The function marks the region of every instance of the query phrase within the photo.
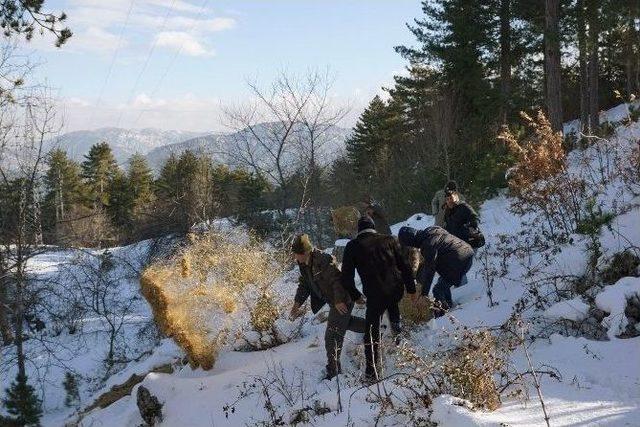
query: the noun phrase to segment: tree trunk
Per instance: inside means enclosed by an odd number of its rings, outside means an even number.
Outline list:
[[[584,133],[587,131],[589,118],[588,61],[586,28],[584,4],[584,0],[577,0],[576,9],[577,30],[579,57],[579,64],[580,76],[579,80],[580,84],[580,132]]]
[[[511,79],[511,30],[510,21],[511,17],[510,10],[510,6],[511,0],[501,0],[500,5],[500,60],[501,102],[501,109],[500,116],[501,124],[506,124],[510,113]]]
[[[8,297],[7,283],[6,276],[7,272],[5,266],[3,255],[0,251],[0,334],[3,344],[6,345],[13,343],[14,338],[10,318],[10,312],[9,308],[11,304]]]
[[[625,36],[625,63],[626,87],[627,97],[631,96],[632,94],[638,96],[638,91],[640,83],[638,81],[640,58],[637,57],[640,55],[638,43],[639,42],[638,35],[635,25],[635,21],[638,17],[639,11],[639,4],[635,1],[631,1],[628,5],[627,30]]]
[[[587,11],[589,30],[588,36],[589,42],[588,80],[589,84],[589,125],[590,133],[595,133],[599,126],[599,97],[598,93],[599,63],[598,53],[599,45],[599,21],[598,0],[587,0]]]
[[[553,131],[562,131],[562,114],[561,91],[561,68],[560,45],[559,16],[559,0],[545,0],[545,29],[544,34],[545,58],[545,72],[547,112]]]

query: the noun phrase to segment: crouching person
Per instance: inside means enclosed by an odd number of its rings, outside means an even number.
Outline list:
[[[474,254],[473,248],[463,240],[449,233],[441,227],[433,226],[420,231],[410,227],[402,227],[399,231],[399,240],[402,245],[419,248],[424,259],[420,280],[423,286],[422,295],[427,297],[436,271],[441,278],[433,289],[433,296],[438,303],[434,310],[434,317],[441,317],[453,304],[452,300],[451,287],[460,286],[462,279],[471,268]]]
[[[402,297],[405,289],[415,301],[416,289],[411,268],[401,250],[399,243],[395,237],[376,233],[373,221],[370,217],[365,216],[358,221],[358,235],[346,245],[343,258],[342,273],[344,287],[352,293],[358,292],[355,287],[354,277],[356,269],[361,279],[363,291],[366,298],[366,328],[364,341],[366,365],[365,376],[366,381],[370,382],[380,379],[381,369],[379,349],[380,335],[380,323],[382,315],[388,310],[392,321],[399,316],[398,304]],[[392,324],[392,329],[398,329],[399,325]]]
[[[342,285],[340,271],[333,256],[314,248],[307,234],[303,234],[296,237],[292,246],[292,252],[300,271],[300,279],[290,316],[291,320],[302,315],[301,307],[310,296],[311,302],[311,309],[315,315],[325,304],[329,303],[330,307],[325,334],[325,345],[327,357],[326,379],[330,379],[340,373],[340,356],[345,334],[347,330],[359,333],[365,332],[365,320],[351,315],[355,300],[359,303],[364,303],[364,301],[353,298]]]

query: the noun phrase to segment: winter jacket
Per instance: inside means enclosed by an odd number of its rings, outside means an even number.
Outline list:
[[[445,208],[444,218],[445,224],[444,228],[450,233],[459,238],[468,242],[469,232],[470,228],[478,230],[478,216],[474,209],[470,205],[465,202],[459,202],[452,208]]]
[[[410,243],[410,246],[419,247],[424,260],[420,280],[423,285],[423,289],[430,289],[433,278],[436,272],[446,281],[450,283],[459,283],[465,273],[466,274],[471,264],[474,254],[473,248],[467,243],[442,228],[433,226],[416,233],[414,242]]]
[[[351,302],[350,295],[342,286],[340,269],[339,269],[334,257],[315,248],[310,255],[310,260],[309,264],[298,264],[300,271],[299,283],[294,300],[300,306],[304,304],[307,298],[311,297],[311,308],[313,313],[317,313],[326,303],[333,305],[340,302],[347,304]]]
[[[436,191],[436,192],[431,202],[431,212],[435,219],[434,224],[435,226],[444,227],[445,225],[445,200],[446,198],[444,189]],[[464,196],[458,192],[460,202],[464,201]]]
[[[344,288],[347,289],[353,299],[359,298],[360,292],[356,289],[354,279],[355,270],[357,270],[362,282],[363,291],[369,302],[377,305],[381,302],[398,301],[402,298],[405,288],[408,293],[415,293],[416,289],[411,269],[401,251],[400,245],[395,237],[388,235],[383,235],[371,230],[365,230],[347,244],[344,251],[342,267],[342,277]]]

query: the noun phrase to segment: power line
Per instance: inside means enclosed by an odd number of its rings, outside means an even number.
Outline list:
[[[96,104],[97,108],[100,104],[105,88],[112,73],[114,65],[116,61],[123,39],[125,29],[128,25],[135,0],[131,0],[127,13],[125,20],[120,30],[120,32],[117,45],[111,60],[110,65],[97,99]],[[95,112],[95,108],[91,113],[89,122],[91,123],[93,120]]]
[[[146,57],[144,64],[137,77],[128,99],[125,106],[129,104],[132,100],[138,87],[142,77],[149,63],[151,57],[157,45],[158,37],[156,37],[153,42],[151,47]],[[162,33],[166,27],[169,17],[174,9],[174,5],[176,0],[172,0],[172,2],[165,16],[162,24],[160,29],[158,33]],[[117,122],[116,127],[119,127],[124,111],[120,112]]]
[[[150,98],[153,98],[161,86],[178,57],[181,53],[184,47],[185,43],[184,40],[179,48],[175,53],[165,68],[165,69],[150,95]],[[187,34],[190,34],[194,29],[198,21],[198,19],[203,13],[209,1],[210,0],[204,0],[190,28],[188,29]],[[133,123],[131,127],[134,128],[137,124],[142,116],[146,111],[150,111],[151,109],[142,109]]]

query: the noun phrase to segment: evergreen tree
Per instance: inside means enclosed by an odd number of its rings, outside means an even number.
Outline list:
[[[191,151],[187,150],[178,157],[172,155],[163,166],[159,177],[156,183],[158,202],[159,206],[157,210],[163,212],[163,218],[156,218],[165,224],[159,228],[167,230],[186,232],[193,224],[211,219],[215,216],[219,207],[219,202],[216,198],[214,192],[213,166],[210,158],[204,154],[197,154]],[[160,212],[156,212],[159,217]]]
[[[7,421],[19,426],[40,426],[40,418],[42,414],[41,401],[36,394],[35,389],[28,383],[26,375],[18,374],[15,380],[6,391],[6,396],[3,402],[7,411],[10,415]]]
[[[44,178],[45,190],[46,191],[44,209],[45,213],[45,229],[51,232],[61,220],[66,219],[75,206],[84,203],[86,198],[86,189],[81,178],[81,172],[79,164],[70,159],[65,151],[60,149],[56,149],[49,153],[47,164],[48,168]]]
[[[151,203],[153,198],[153,173],[143,155],[136,153],[129,159],[127,171],[127,178],[134,202],[133,211],[138,212],[143,209],[147,205]]]
[[[390,155],[394,147],[401,141],[405,139],[405,123],[401,104],[393,101],[386,103],[377,94],[362,114],[355,126],[352,135],[346,142],[347,155],[359,177],[365,180],[376,180],[384,175]]]
[[[82,165],[82,175],[88,185],[90,193],[90,200],[96,205],[104,207],[108,206],[110,202],[110,187],[114,180],[122,174],[116,162],[111,149],[107,142],[102,142],[92,146]]]

